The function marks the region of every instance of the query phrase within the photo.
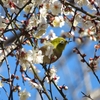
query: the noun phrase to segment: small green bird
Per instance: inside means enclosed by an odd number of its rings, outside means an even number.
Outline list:
[[[55,40],[50,41],[50,43],[49,44],[42,47],[39,49],[41,50],[43,55],[44,55],[43,60],[44,65],[45,64],[49,64],[54,62],[58,60],[60,58],[65,47],[68,42],[62,37],[58,37],[58,38],[53,39]]]

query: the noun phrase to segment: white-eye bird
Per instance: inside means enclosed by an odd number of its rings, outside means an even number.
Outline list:
[[[54,39],[55,40],[49,41],[51,42],[47,45],[41,47],[40,50],[41,50],[43,55],[44,55],[43,60],[43,64],[48,64],[52,63],[56,61],[60,58],[65,47],[68,42],[66,41],[67,40],[62,37],[58,37]],[[48,51],[48,49],[49,49],[49,50]],[[51,50],[50,51],[50,49],[51,49]]]

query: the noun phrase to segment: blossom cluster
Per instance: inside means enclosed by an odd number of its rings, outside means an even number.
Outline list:
[[[20,66],[21,65],[23,70],[26,71],[28,67],[29,69],[30,65],[31,62],[33,64],[38,64],[43,63],[43,58],[42,51],[40,50],[29,50],[27,53],[23,47],[22,49],[18,51],[16,55],[19,61]],[[29,62],[30,62],[30,63],[29,63]]]
[[[69,27],[66,31],[62,30],[60,36],[61,36],[69,40],[74,41],[77,43],[81,44],[85,42],[84,39],[85,38],[89,40],[96,41],[100,41],[100,1],[98,0],[73,0],[73,2],[70,2],[70,0],[2,0],[0,1],[1,5],[1,9],[3,10],[3,14],[1,11],[0,16],[0,64],[1,66],[4,61],[7,63],[7,59],[6,61],[7,56],[12,56],[16,57],[17,66],[19,64],[20,68],[20,72],[22,76],[23,82],[28,81],[32,88],[36,88],[39,92],[40,93],[45,93],[49,99],[48,95],[44,87],[44,83],[46,80],[49,85],[53,82],[57,84],[59,78],[57,74],[57,70],[49,64],[49,68],[43,64],[44,62],[44,56],[46,56],[50,59],[53,52],[54,47],[50,44],[50,41],[56,38],[59,34],[55,33],[52,29],[49,34],[49,32],[47,32],[49,28],[58,28],[62,29],[67,26]],[[0,88],[4,87],[3,82],[9,83],[11,87],[15,87],[13,86],[12,86],[14,79],[20,79],[14,75],[16,72],[12,75],[13,77],[14,78],[11,77],[8,64],[7,65],[9,76],[8,80],[5,78],[0,76],[1,77],[0,84]],[[19,93],[20,99],[21,100],[25,100],[32,95],[25,90],[23,90],[23,91]],[[38,78],[38,73],[41,71],[37,68],[37,64],[38,64],[42,65],[44,70],[45,70],[43,79]],[[93,69],[97,68],[98,58],[100,57],[89,59],[89,63],[90,65],[96,67]],[[45,54],[44,53],[41,49],[39,49],[40,45],[44,45],[48,47],[47,48]],[[31,70],[34,76],[34,79],[29,77],[26,72]],[[31,50],[27,50],[23,47],[27,45],[32,47],[32,49]],[[69,88],[63,85],[64,86],[60,86],[60,90],[58,87],[59,92],[61,89],[67,89]],[[95,46],[96,50],[100,49],[100,43],[99,43]],[[8,38],[9,33],[15,35],[10,38]],[[19,91],[19,88],[14,88]],[[12,91],[13,89],[11,89],[11,93]],[[7,35],[8,37],[6,38]],[[61,93],[62,95],[62,90]]]
[[[61,27],[67,24],[67,25],[71,27],[71,30],[67,32],[66,32],[65,36],[69,36],[66,34],[70,33],[70,34],[74,33],[72,37],[70,35],[70,38],[76,37],[76,32],[78,33],[80,38],[85,37],[85,36],[90,38],[90,39],[95,41],[100,39],[99,34],[100,28],[99,23],[100,25],[99,12],[99,4],[100,2],[97,0],[94,1],[90,0],[78,0],[78,3],[77,0],[74,1],[74,8],[71,8],[71,5],[67,5],[67,2],[63,2],[63,0],[26,0],[2,0],[3,6],[9,9],[10,7],[10,15],[13,15],[14,18],[12,19],[8,16],[0,16],[0,26],[1,24],[0,30],[1,28],[0,33],[2,34],[5,28],[12,29],[10,22],[10,20],[16,20],[16,16],[21,16],[20,13],[20,12],[24,11],[26,13],[22,16],[25,17],[25,20],[19,20],[17,21],[21,23],[15,23],[18,24],[16,30],[17,29],[19,28],[19,25],[24,25],[25,29],[36,38],[40,38],[46,33],[46,29],[50,26],[57,27]],[[87,6],[91,13],[84,13],[86,12],[84,9],[84,5]],[[76,9],[78,5],[80,9]],[[15,28],[16,27],[15,24],[13,28]],[[25,7],[23,6],[26,5]],[[5,31],[7,31],[6,29]],[[96,19],[98,20],[95,20]]]

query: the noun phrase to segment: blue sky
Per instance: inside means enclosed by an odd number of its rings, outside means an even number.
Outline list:
[[[80,62],[81,57],[75,53],[73,53],[73,48],[77,46],[77,42],[76,44],[74,40],[73,42],[70,42],[66,47],[63,53],[63,54],[59,60],[51,65],[52,66],[54,65],[56,67],[57,71],[57,75],[61,77],[60,78],[58,84],[59,85],[64,85],[68,86],[68,90],[64,91],[64,92],[67,96],[68,100],[82,100],[82,96],[81,91],[84,91],[82,92],[87,93],[87,91],[92,91],[98,88],[100,88],[100,84],[98,82],[96,78],[91,71],[87,71],[89,70],[86,64]],[[94,41],[88,41],[90,42],[80,48],[80,50],[81,52],[86,54],[86,60],[89,61],[89,57],[90,58],[94,56],[94,45],[98,43]],[[19,72],[20,68],[18,66],[17,72],[18,70],[17,74],[20,78],[21,80],[15,82],[14,84],[20,84],[22,88],[22,90],[26,88],[26,90],[31,92],[32,96],[27,100],[33,100],[34,97],[35,99],[37,95],[37,91],[35,89],[31,89],[31,88],[26,81],[25,83],[25,87],[22,82],[21,75]],[[65,27],[59,28],[54,28],[50,27],[47,29],[47,33],[49,33],[52,28],[58,37],[59,36],[60,36],[61,31],[64,30],[66,32],[68,32],[70,28],[69,29],[68,25],[63,26]],[[15,66],[16,58],[8,57],[8,59],[11,69],[11,73],[13,73]],[[5,75],[3,76],[8,77],[7,74],[6,64],[4,63],[0,69],[0,74]],[[0,88],[0,100],[6,100],[7,98],[3,89]],[[57,91],[53,85],[52,88],[55,97],[57,95],[59,98],[59,100],[63,99],[62,98],[60,94]],[[44,72],[41,65],[36,65],[41,71],[40,76],[43,77],[44,73]],[[16,91],[14,94],[14,100],[18,100],[18,97]],[[100,71],[99,69],[96,73],[98,76],[99,78],[100,76]],[[6,89],[9,91],[9,89],[8,85],[4,84]],[[24,46],[27,50],[30,49],[32,48],[28,46]],[[97,53],[97,55],[100,55],[100,50],[98,50]],[[86,77],[89,81],[89,83],[85,83],[86,81]],[[24,18],[21,15],[20,20]],[[32,76],[34,75],[30,74],[31,77],[34,77]],[[47,87],[48,89],[48,84]],[[100,67],[100,64],[99,65]]]
[[[100,86],[95,77],[91,71],[88,72],[88,68],[87,65],[80,62],[80,56],[75,53],[73,53],[73,48],[77,46],[75,42],[73,41],[74,42],[70,42],[66,47],[60,59],[56,62],[51,65],[52,66],[54,65],[56,67],[57,71],[57,75],[61,77],[60,78],[58,84],[59,85],[64,85],[68,86],[68,90],[64,91],[64,92],[67,96],[69,100],[78,100],[82,99],[82,95],[81,92],[82,90],[85,94],[86,92],[86,84],[84,82],[84,71],[82,70],[87,70],[87,76],[89,77],[90,83],[89,82],[91,90],[93,90],[99,88],[100,88]],[[86,54],[86,60],[89,61],[89,58],[94,56],[94,46],[97,42],[90,41],[90,42],[81,48],[80,49],[81,52]],[[20,84],[22,88],[22,90],[26,88],[27,91],[31,91],[32,95],[33,96],[28,99],[31,100],[37,96],[37,91],[35,89],[31,89],[31,88],[26,81],[25,86],[23,85],[22,81],[15,81],[15,85],[18,84]],[[13,73],[15,65],[16,58],[8,57],[9,64],[11,65],[11,73]],[[0,73],[1,74],[7,77],[7,71],[5,62],[0,69],[2,69]],[[47,31],[47,33],[52,29],[54,29],[54,32],[58,35],[56,36],[60,36],[61,30],[61,28],[49,28]],[[4,91],[0,88],[0,98],[4,100],[7,99]],[[61,98],[60,94],[57,91],[53,85],[52,87],[54,95],[56,95],[60,98]],[[42,71],[43,71],[41,64],[37,66],[41,71],[40,75],[44,76],[43,75]],[[17,93],[13,93],[15,94],[13,95],[17,97],[13,100],[18,100],[18,98]],[[100,77],[99,70],[95,73]],[[25,47],[27,50],[31,48],[29,46],[25,46]],[[9,88],[8,85],[4,84],[6,85],[6,88],[9,92]],[[66,26],[62,28],[65,32],[67,27],[66,28]],[[18,76],[20,76],[20,73],[18,71],[17,73]],[[100,54],[100,51],[98,51],[97,54]],[[20,70],[18,66],[18,69],[16,70],[19,71]],[[31,75],[30,73],[31,77],[33,77],[32,73]],[[63,59],[63,63],[62,61]],[[21,80],[21,77],[20,78]],[[72,95],[74,96],[71,96]]]

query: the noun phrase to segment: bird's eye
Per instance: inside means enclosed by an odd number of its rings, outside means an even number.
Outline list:
[[[62,44],[64,44],[64,41],[62,40],[59,42]]]

